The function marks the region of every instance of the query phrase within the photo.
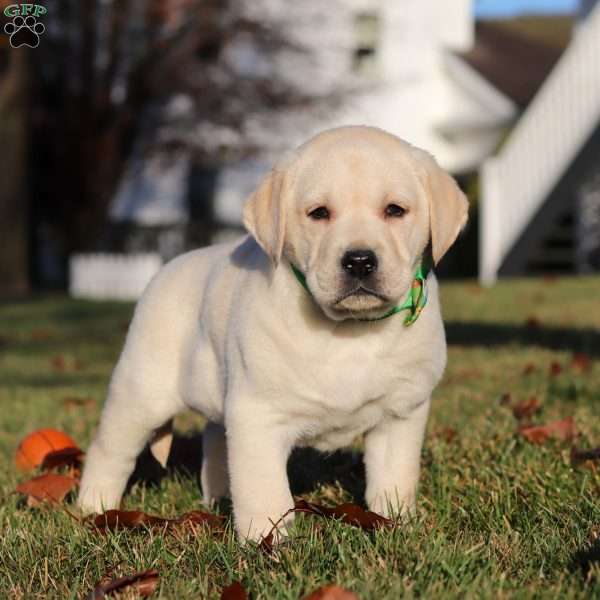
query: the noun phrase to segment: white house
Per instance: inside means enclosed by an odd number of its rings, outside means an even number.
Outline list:
[[[519,121],[499,153],[485,162],[482,172],[483,196],[481,200],[479,275],[483,284],[491,284],[500,276],[532,272],[540,262],[547,264],[551,261],[565,270],[585,271],[600,268],[600,3],[588,0],[582,3],[581,20],[569,46]],[[570,227],[559,232],[563,239],[563,244],[549,247],[546,242],[563,220],[570,220]]]
[[[380,127],[430,151],[445,168],[455,174],[473,172],[495,148],[506,124],[516,117],[516,105],[459,56],[474,45],[474,22],[472,0],[336,0],[326,3],[314,0],[286,4],[277,0],[257,0],[242,4],[251,18],[268,21],[294,43],[309,50],[309,56],[290,50],[281,50],[266,62],[249,41],[240,40],[227,49],[230,64],[244,77],[273,68],[278,78],[286,78],[301,91],[332,99],[320,107],[274,113],[268,110],[247,116],[245,138],[261,149],[260,155],[243,163],[223,165],[214,190],[214,210],[216,222],[235,233],[240,226],[241,206],[262,175],[284,151],[294,147],[322,129],[347,124],[364,124]],[[171,162],[164,165],[167,177],[159,184],[150,180],[161,175],[157,164],[144,166],[134,161],[111,209],[112,218],[155,224],[157,217],[179,223],[185,211],[181,189],[189,172],[188,159],[182,155],[180,166]],[[235,144],[237,132],[203,124],[194,134],[200,137]]]
[[[494,151],[507,124],[516,119],[517,107],[513,101],[492,85],[460,55],[471,49],[474,42],[474,20],[472,0],[353,0],[324,3],[309,1],[293,4],[264,0],[247,4],[254,13],[273,20],[301,45],[313,49],[312,61],[302,61],[292,53],[282,53],[276,65],[300,87],[310,86],[313,93],[339,95],[333,108],[316,113],[312,110],[251,115],[246,131],[263,150],[262,157],[247,163],[225,166],[220,174],[215,206],[217,220],[228,225],[239,225],[242,204],[260,177],[282,152],[297,145],[322,129],[348,124],[365,124],[383,128],[431,152],[444,168],[455,174],[473,172]],[[237,59],[243,63],[247,54],[240,51]]]

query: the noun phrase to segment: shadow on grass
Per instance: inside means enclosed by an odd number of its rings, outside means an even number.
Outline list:
[[[13,372],[3,373],[1,384],[2,388],[27,388],[46,389],[72,386],[76,385],[89,387],[106,384],[106,377],[102,375],[74,373],[57,374],[21,375]]]
[[[600,566],[600,539],[596,539],[592,545],[579,550],[574,553],[570,567],[572,572],[580,571],[586,580],[591,569]]]
[[[577,329],[573,328],[519,325],[479,322],[460,322],[450,321],[445,323],[448,344],[462,346],[499,346],[511,344],[519,344],[523,346],[539,346],[554,350],[561,350],[575,352],[584,352],[591,356],[600,357],[600,330],[589,328]]]
[[[361,451],[355,450],[341,450],[326,454],[310,448],[297,448],[292,452],[287,469],[293,495],[301,495],[309,493],[317,489],[322,485],[338,483],[356,502],[364,504],[365,482],[365,474]],[[139,455],[134,472],[128,483],[127,489],[138,483],[151,486],[158,485],[163,478],[174,474],[195,480],[200,492],[200,473],[202,462],[202,436],[201,432],[185,435],[175,432],[166,470],[151,455],[148,447]],[[262,482],[256,482],[259,486]]]

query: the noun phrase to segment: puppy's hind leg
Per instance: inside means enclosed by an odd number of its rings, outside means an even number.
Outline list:
[[[118,507],[129,477],[133,470],[137,457],[154,432],[172,418],[179,409],[179,404],[175,401],[167,402],[161,390],[161,398],[157,390],[149,390],[147,386],[121,377],[115,372],[97,433],[87,453],[77,504],[85,513],[98,512]]]
[[[221,499],[230,495],[229,486],[229,476],[227,462],[227,445],[226,441],[225,430],[223,426],[215,423],[209,422],[206,426],[203,432],[203,459],[201,471],[201,481],[204,500],[209,505],[214,503]]]

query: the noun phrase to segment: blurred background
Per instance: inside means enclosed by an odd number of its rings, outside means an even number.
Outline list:
[[[241,206],[258,181],[283,152],[325,128],[349,123],[379,126],[431,152],[467,192],[472,205],[470,226],[440,267],[442,277],[477,277],[486,285],[505,275],[586,273],[600,270],[600,4],[593,0],[309,0],[293,3],[265,0],[41,0],[35,21],[27,20],[33,10],[7,0],[1,0],[3,32],[0,36],[0,296],[19,297],[41,290],[68,290],[77,297],[134,299],[161,263],[184,251],[241,234]]]

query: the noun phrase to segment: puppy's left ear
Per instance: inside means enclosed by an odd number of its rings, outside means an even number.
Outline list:
[[[262,181],[256,190],[246,202],[243,211],[243,222],[245,227],[271,259],[276,267],[282,256],[285,228],[285,214],[283,202],[285,183],[285,170],[272,170]]]
[[[458,235],[467,222],[469,204],[467,199],[452,176],[442,169],[430,154],[417,148],[411,148],[411,152],[417,160],[421,177],[428,195],[432,252],[434,263],[438,263],[455,241]]]

